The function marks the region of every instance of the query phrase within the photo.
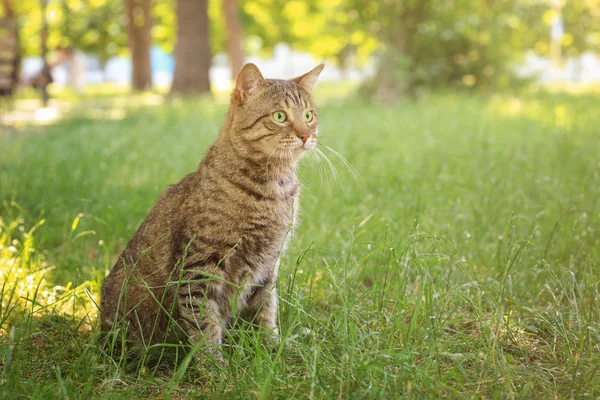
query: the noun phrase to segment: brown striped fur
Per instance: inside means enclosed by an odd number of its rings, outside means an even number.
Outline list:
[[[297,163],[304,153],[316,145],[318,130],[318,116],[310,94],[323,65],[293,80],[265,80],[255,65],[249,64],[240,72],[222,130],[196,170],[165,191],[126,247],[103,284],[101,296],[102,330],[126,329],[128,341],[149,345],[180,339],[183,332],[193,345],[201,340],[208,345],[221,345],[222,333],[236,313],[269,331],[273,339],[277,339],[276,315],[278,262],[298,212],[299,185],[296,173]],[[273,112],[284,110],[288,119],[283,123],[275,122]],[[304,118],[307,111],[313,111],[313,120],[307,123]]]

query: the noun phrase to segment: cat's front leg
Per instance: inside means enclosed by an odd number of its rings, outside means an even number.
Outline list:
[[[256,288],[254,292],[248,300],[247,306],[242,315],[243,319],[257,325],[264,330],[268,341],[273,345],[277,345],[281,342],[277,325],[278,298],[276,277],[267,280],[265,284]]]
[[[195,346],[198,342],[202,342],[206,348],[206,352],[214,356],[222,365],[226,363],[220,351],[222,341],[224,321],[218,302],[206,295],[211,292],[203,288],[200,290],[192,284],[187,285],[182,285],[178,292],[180,318],[183,328],[189,339],[191,347]],[[201,352],[196,357],[200,362]]]

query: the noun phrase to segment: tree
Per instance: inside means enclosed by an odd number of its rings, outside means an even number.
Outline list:
[[[549,43],[549,34],[551,30],[551,25],[556,22],[558,18],[562,18],[564,26],[564,33],[560,42],[560,52],[569,57],[576,57],[587,51],[598,53],[600,49],[600,0],[565,0],[561,1],[545,0],[539,4],[536,14],[531,14],[527,22],[537,29],[534,48],[537,53],[546,56],[550,56],[551,43]]]
[[[126,0],[128,35],[128,39],[132,60],[132,88],[137,91],[150,90],[152,85],[150,59],[151,33],[151,0]]]
[[[223,10],[227,34],[227,49],[230,63],[232,79],[235,79],[243,66],[244,60],[244,54],[242,46],[242,40],[243,36],[242,27],[238,13],[239,4],[238,0],[223,0]]]
[[[373,36],[378,44],[376,49],[378,61],[375,80],[371,84],[370,90],[374,92],[376,97],[385,102],[391,102],[408,93],[412,93],[417,81],[416,73],[420,48],[418,28],[423,24],[433,18],[434,8],[431,0],[392,0],[377,2],[363,2],[359,0],[347,0],[344,5],[348,13],[353,12],[356,16],[355,24],[363,25],[364,36]]]
[[[96,54],[103,67],[110,58],[127,51],[127,19],[124,0],[106,0],[89,2],[85,7],[81,7],[78,0],[63,0],[58,8],[53,9],[53,14],[57,16],[54,21],[51,38],[62,47],[76,49],[88,54]]]
[[[171,89],[171,93],[189,94],[210,92],[209,71],[211,63],[211,54],[209,33],[208,0],[177,0],[176,5],[177,31],[177,41],[175,47],[175,68],[173,81]]]
[[[50,67],[47,58],[47,47],[48,27],[46,11],[47,9],[47,0],[41,0],[42,26],[40,38],[41,38],[41,54],[43,65],[42,70],[37,79],[39,89],[41,93],[42,100],[44,108],[48,106],[49,97],[48,90],[48,85],[51,81]]]
[[[539,37],[548,37],[548,28],[543,26],[540,9],[544,9],[546,0],[533,0],[525,2],[516,2],[511,0],[393,0],[364,2],[360,0],[336,0],[340,8],[346,11],[346,17],[338,18],[342,25],[347,25],[351,44],[354,37],[361,38],[363,43],[373,43],[377,45],[367,49],[376,56],[377,70],[375,78],[364,86],[366,94],[376,96],[387,103],[407,94],[415,94],[420,86],[457,85],[486,89],[491,86],[504,86],[514,81],[513,64],[523,56],[525,50],[531,48]]]
[[[412,90],[415,83],[415,67],[418,48],[418,38],[417,27],[431,16],[431,0],[426,0],[401,2],[384,2],[379,9],[379,18],[382,24],[378,37],[385,46],[382,52],[376,75],[377,81],[376,96],[383,101],[394,101],[400,96]]]
[[[11,96],[17,85],[20,74],[21,59],[19,37],[19,28],[17,18],[11,4],[10,0],[2,0],[1,4],[5,15],[0,15],[0,98],[4,96]]]

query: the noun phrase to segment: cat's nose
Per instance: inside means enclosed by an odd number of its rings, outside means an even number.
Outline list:
[[[310,137],[310,133],[296,133],[296,136],[301,139],[303,143],[306,143],[307,141]]]

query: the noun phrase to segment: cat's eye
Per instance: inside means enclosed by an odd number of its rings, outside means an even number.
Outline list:
[[[304,114],[304,118],[306,122],[309,122],[313,120],[313,112],[311,111],[306,111]]]
[[[287,117],[286,113],[282,111],[277,111],[272,114],[274,120],[278,123],[282,123],[286,121]]]

